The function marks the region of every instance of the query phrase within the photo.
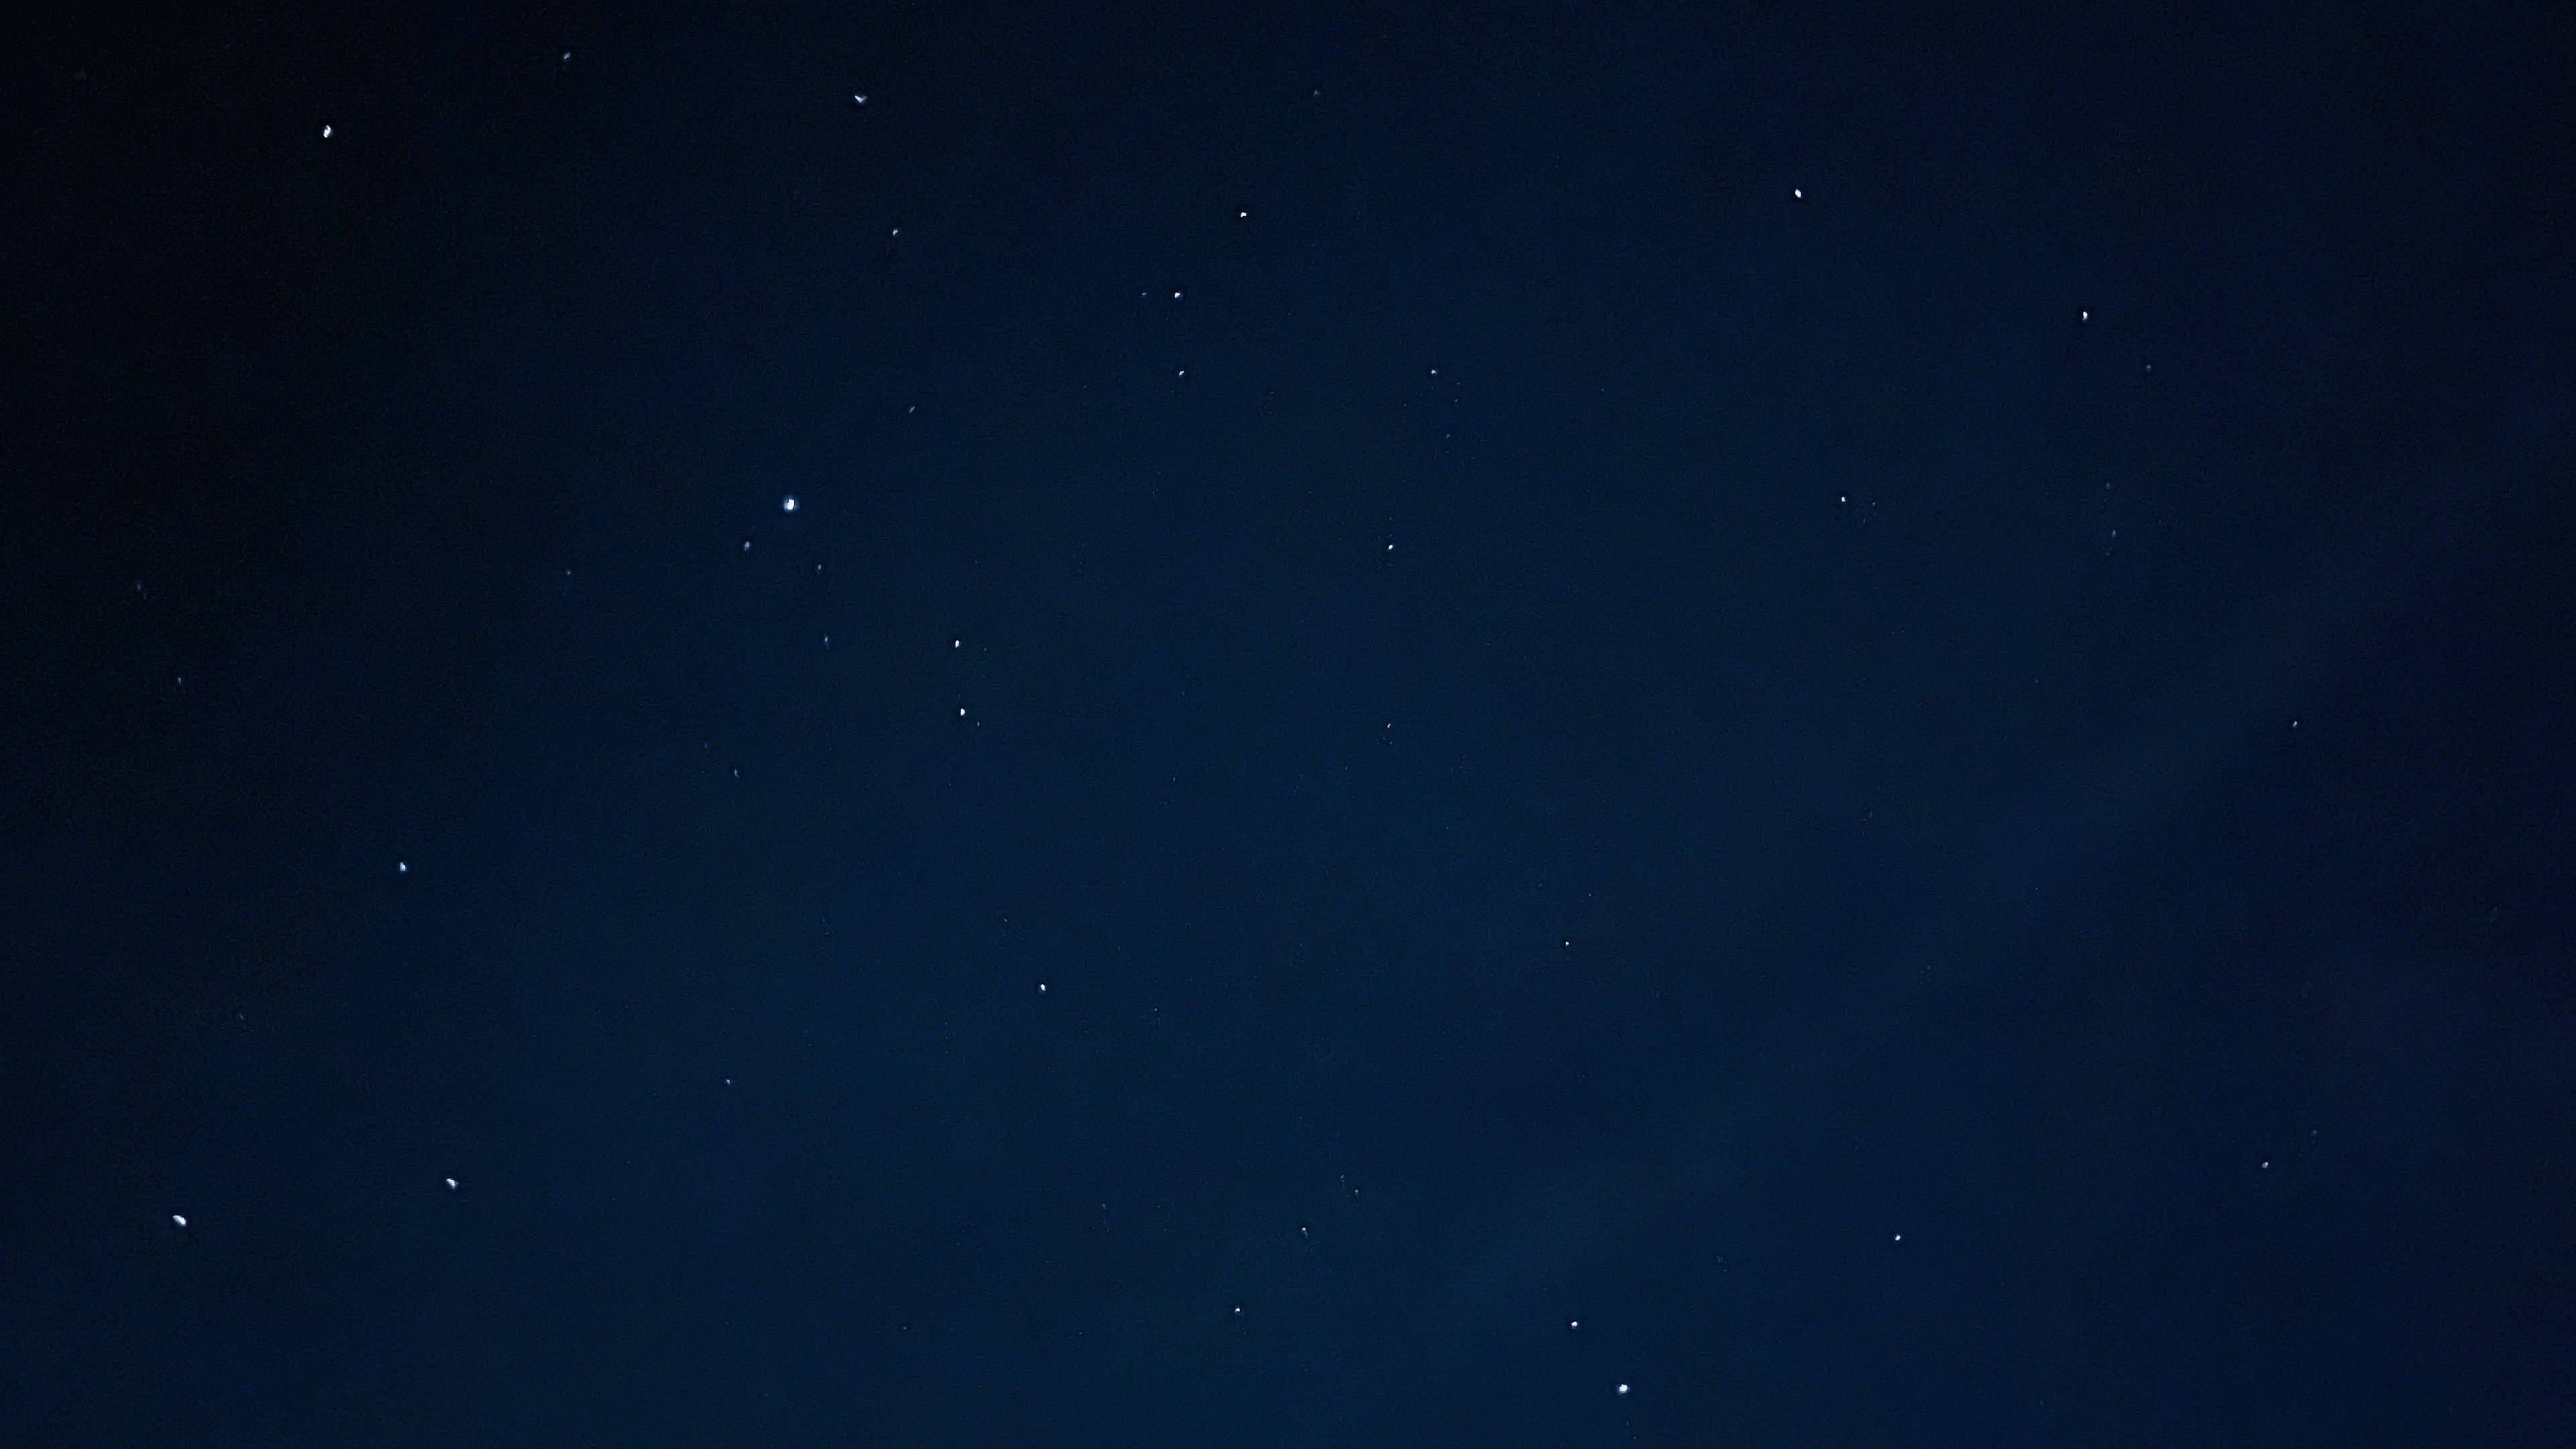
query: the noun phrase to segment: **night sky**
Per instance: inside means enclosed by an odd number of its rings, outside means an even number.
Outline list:
[[[39,8],[0,44],[0,1444],[33,1446],[2569,1445],[2576,1422],[2576,21],[2540,5],[1020,4]]]

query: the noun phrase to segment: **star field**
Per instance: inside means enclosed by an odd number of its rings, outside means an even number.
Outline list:
[[[2568,1244],[2576,722],[2572,577],[2568,26],[2540,11],[1875,11],[896,6],[739,12],[50,12],[21,23],[10,66],[4,640],[11,806],[0,1071],[9,1154],[0,1439],[31,1444],[2558,1443],[2576,1399],[2576,1260]]]

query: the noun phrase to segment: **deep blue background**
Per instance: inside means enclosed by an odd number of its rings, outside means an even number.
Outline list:
[[[2576,288],[2576,36],[2557,7],[1358,5],[1289,10],[883,4],[777,10],[62,10],[9,22],[0,294],[0,723],[0,1439],[13,1444],[2564,1444],[2576,1438]]]

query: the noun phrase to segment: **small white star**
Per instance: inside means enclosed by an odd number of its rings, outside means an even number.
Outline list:
[[[323,139],[330,139],[333,134],[333,128],[330,124],[326,123],[322,125],[320,134]]]
[[[1894,1235],[1893,1241],[1901,1243],[1903,1235],[1900,1233]]]
[[[1626,1383],[1621,1383],[1616,1386],[1616,1393],[1621,1396],[1627,1396],[1630,1392],[1630,1385]]]
[[[1040,994],[1045,994],[1048,988],[1046,983],[1038,983],[1037,989]]]
[[[854,93],[852,97],[854,104],[864,106],[867,102],[867,96],[863,93]]]
[[[2079,322],[2089,322],[2089,310],[2079,310]]]
[[[452,1192],[458,1190],[459,1185],[457,1179],[450,1177],[443,1179],[447,1188]]]
[[[798,504],[797,498],[791,495],[782,499],[782,511],[789,513],[797,512]]]
[[[967,711],[964,707],[960,707],[957,714],[961,717],[966,717]]]
[[[407,862],[398,861],[397,868],[398,874],[404,874],[408,872],[408,867]]]
[[[1793,188],[1793,199],[1803,199],[1803,190]]]
[[[184,1230],[187,1226],[187,1220],[183,1215],[173,1214],[172,1219],[175,1226]]]

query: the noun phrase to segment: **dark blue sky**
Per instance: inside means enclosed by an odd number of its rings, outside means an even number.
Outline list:
[[[1444,6],[883,5],[759,9],[55,9],[6,23],[0,441],[0,1440],[31,1445],[2562,1444],[2576,1437],[2576,285],[2576,29],[2546,7]]]

